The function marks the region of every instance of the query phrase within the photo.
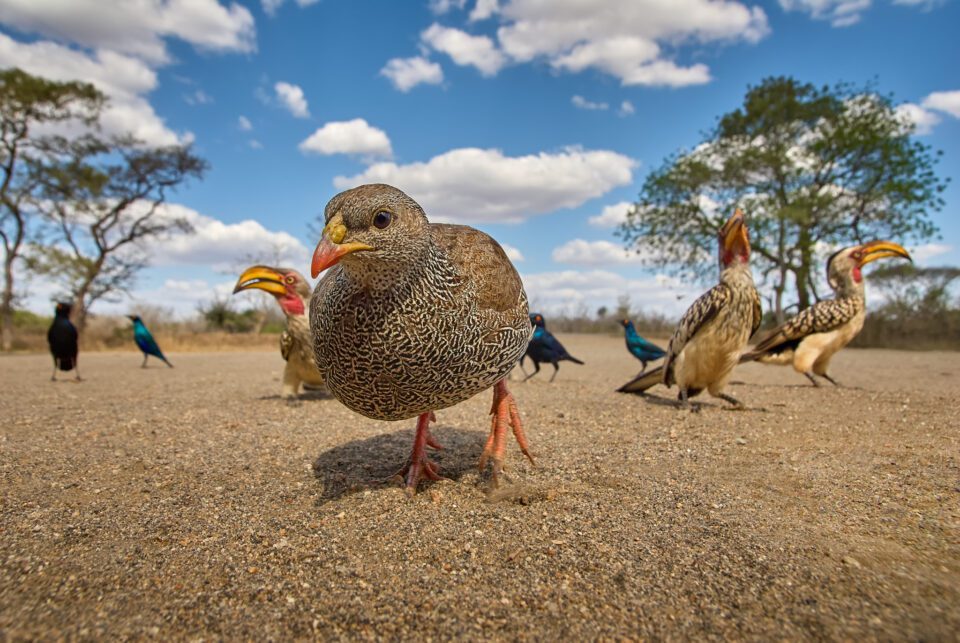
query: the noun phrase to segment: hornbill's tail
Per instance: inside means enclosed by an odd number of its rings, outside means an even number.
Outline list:
[[[663,369],[662,365],[638,374],[634,379],[617,389],[617,392],[626,393],[642,394],[643,392],[657,384],[662,383],[663,379]]]

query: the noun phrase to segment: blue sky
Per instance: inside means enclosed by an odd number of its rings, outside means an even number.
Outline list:
[[[190,316],[200,300],[229,292],[245,259],[282,260],[306,273],[315,239],[307,227],[339,190],[362,182],[383,181],[395,184],[422,203],[431,219],[469,223],[491,234],[509,249],[535,307],[548,312],[614,305],[622,293],[646,309],[677,315],[703,287],[661,276],[624,255],[612,224],[637,193],[646,174],[672,152],[697,144],[716,117],[740,105],[747,86],[771,75],[789,75],[814,84],[876,81],[918,125],[920,139],[943,152],[939,175],[956,178],[960,164],[960,51],[955,34],[960,18],[960,3],[907,0],[781,0],[777,2],[685,0],[421,0],[271,0],[231,3],[214,0],[0,0],[0,64],[59,79],[80,78],[95,83],[112,98],[103,122],[108,131],[129,130],[155,144],[189,140],[212,167],[204,181],[188,185],[173,195],[171,209],[195,223],[195,236],[150,244],[153,266],[144,272],[130,300],[101,306],[99,312],[121,312],[138,303],[152,303]],[[946,193],[946,207],[934,216],[943,238],[914,250],[922,264],[960,264],[960,186],[953,182]],[[53,291],[49,283],[31,283],[30,308],[46,310]]]

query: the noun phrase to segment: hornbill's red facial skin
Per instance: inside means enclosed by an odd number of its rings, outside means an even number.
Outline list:
[[[309,321],[305,313],[311,296],[311,286],[297,270],[260,265],[256,265],[244,270],[237,283],[233,293],[254,289],[262,290],[274,296],[286,317],[286,327],[280,336],[280,352],[286,363],[283,376],[282,397],[295,404],[302,384],[316,388],[324,386],[325,382],[313,359]]]
[[[305,315],[305,301],[310,297],[310,285],[302,275],[295,270],[287,268],[276,268],[268,266],[257,265],[249,268],[241,275],[233,292],[235,293],[250,289],[259,289],[274,295],[285,314],[290,315]]]

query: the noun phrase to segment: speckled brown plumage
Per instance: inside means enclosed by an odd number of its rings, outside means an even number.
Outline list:
[[[312,298],[310,318],[313,334],[324,339],[314,343],[316,362],[333,394],[349,408],[374,419],[397,420],[418,416],[459,403],[503,380],[523,353],[531,333],[526,297],[520,278],[499,244],[483,232],[465,226],[429,223],[419,205],[400,190],[386,185],[365,185],[335,196],[325,208],[327,227],[338,227],[340,240],[329,247],[364,244],[364,249],[346,254],[320,280]],[[381,212],[389,212],[392,218],[384,229],[376,228],[371,219]]]

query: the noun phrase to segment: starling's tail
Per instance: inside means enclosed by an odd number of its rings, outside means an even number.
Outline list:
[[[172,368],[174,367],[172,363],[168,361],[166,357],[161,355],[160,357],[163,361],[168,367]]]
[[[57,361],[59,369],[63,371],[71,371],[74,367],[74,361],[72,357],[59,357]]]
[[[656,384],[662,383],[663,379],[663,366],[657,366],[657,367],[641,373],[632,380],[619,388],[616,392],[641,394]]]
[[[568,354],[567,354],[561,359],[563,359],[574,362],[575,363],[583,365],[585,363],[584,362]]]

